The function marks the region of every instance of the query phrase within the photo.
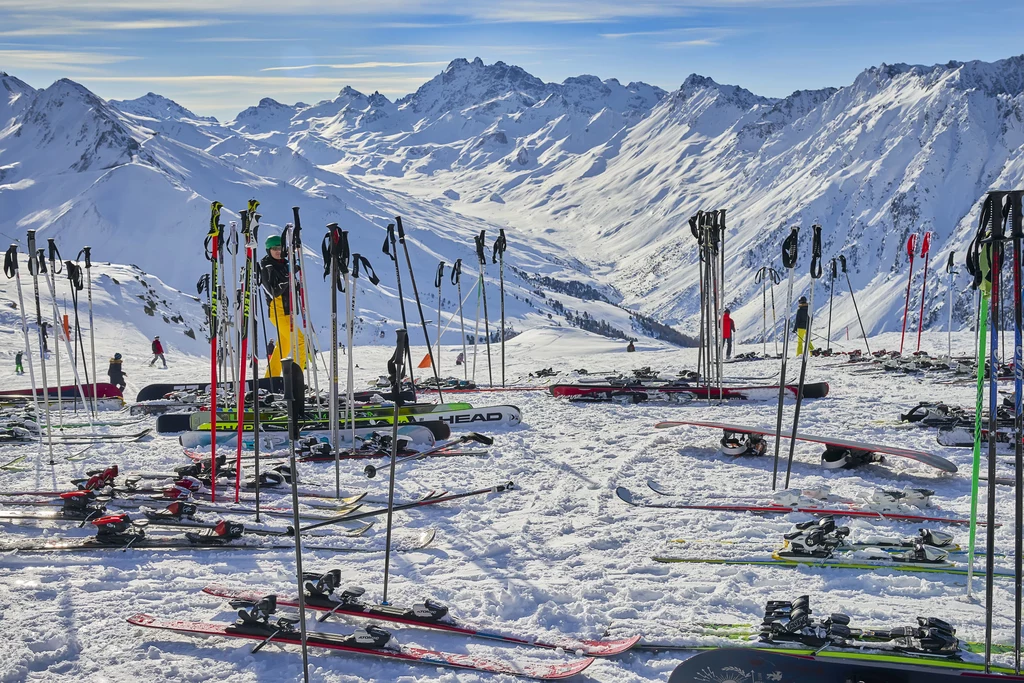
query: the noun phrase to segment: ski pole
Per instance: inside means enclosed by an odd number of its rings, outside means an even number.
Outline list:
[[[767,328],[766,319],[768,282],[772,282],[772,287],[781,282],[781,278],[778,272],[773,267],[767,266],[762,266],[757,273],[755,279],[755,284],[762,284],[763,314],[763,332],[762,336],[763,348],[763,355],[766,356],[766,350]],[[774,296],[772,292],[773,326],[773,330],[776,324],[775,317]],[[776,355],[778,352],[776,338]]]
[[[788,457],[785,484],[784,488],[788,490],[795,447],[800,411],[802,404],[807,365],[812,341],[811,335],[814,312],[814,295],[815,281],[822,276],[821,257],[821,226],[815,223],[812,227],[812,241],[810,273],[811,280],[808,305],[807,322],[801,367],[797,391],[792,432]],[[779,385],[785,385],[781,381]]]
[[[864,341],[867,354],[871,354],[867,336],[863,324],[856,301],[854,291],[851,284],[847,268],[847,263],[845,255],[838,256],[841,270],[846,279],[851,298],[862,334]]]
[[[502,386],[505,387],[505,303],[504,280],[504,254],[507,248],[507,243],[503,227],[499,232],[499,236],[493,245],[492,264],[498,261],[499,265],[500,301],[501,331],[501,366]]]
[[[86,276],[86,285],[88,304],[88,315],[90,335],[90,347],[92,374],[93,379],[92,390],[92,401],[93,413],[98,416],[97,391],[97,385],[98,381],[96,360],[95,343],[95,333],[91,279],[91,247],[85,246],[79,253],[77,258],[81,260],[84,256],[84,265]]]
[[[246,377],[249,329],[249,322],[252,312],[250,292],[252,282],[256,243],[252,237],[252,222],[257,219],[256,212],[259,202],[254,199],[248,201],[247,209],[240,213],[242,228],[242,237],[245,241],[245,269],[241,290],[238,297],[239,305],[239,364],[236,387],[237,415],[237,440],[236,461],[235,502],[239,502],[242,467],[242,448],[246,385]],[[253,375],[253,404],[254,418],[260,409],[258,386],[258,378]],[[254,440],[259,441],[258,433],[254,433]],[[237,233],[235,233],[236,245],[237,252]]]
[[[953,305],[953,282],[954,276],[957,272],[954,265],[955,252],[951,251],[949,255],[946,267],[946,271],[948,275],[949,282],[948,287],[948,312],[947,335],[947,356],[952,359],[951,344],[952,321]]]
[[[485,231],[481,230],[479,234],[475,239],[476,247],[480,269],[479,283],[483,308],[488,366],[489,386],[493,387],[493,376],[491,359],[490,338],[485,281],[485,268],[486,264],[485,245]]]
[[[441,328],[442,306],[442,284],[444,273],[445,261],[441,260],[435,275],[435,287],[437,291],[437,305],[438,311],[437,316],[436,357],[438,366],[441,366],[440,354],[442,330]]]
[[[920,352],[920,347],[921,335],[924,323],[923,315],[924,311],[928,268],[930,256],[930,245],[931,231],[926,231],[923,236],[921,250],[921,256],[925,259],[924,263],[921,300],[920,304],[917,346],[916,350]]]
[[[704,318],[705,314],[704,260],[702,237],[702,228],[700,212],[690,217],[689,222],[690,231],[697,243],[698,248],[697,253],[699,300],[698,355],[697,363],[698,381],[704,381],[705,322]]]
[[[463,353],[464,380],[468,381],[468,356],[464,317],[464,303],[461,292],[461,283],[462,259],[458,258],[453,265],[450,276],[452,284],[456,285],[459,302],[459,314]]]
[[[295,223],[294,238],[297,255],[298,279],[298,293],[302,323],[302,327],[305,338],[305,346],[307,350],[307,367],[311,369],[314,391],[319,400],[320,395],[319,382],[319,351],[320,345],[312,320],[308,301],[304,260],[304,252],[301,241],[301,227],[299,217],[299,207],[293,207],[293,215]],[[311,357],[312,363],[308,362]]]
[[[18,302],[22,326],[25,363],[28,367],[32,391],[32,398],[35,420],[39,421],[40,413],[34,367],[32,362],[31,347],[18,261],[17,244],[12,244],[5,254],[4,271],[8,279],[14,278],[18,295]],[[41,461],[43,456],[43,443],[41,438],[37,441],[36,478],[39,479]]]
[[[396,330],[396,347],[393,355],[388,364],[389,378],[393,394],[394,406],[392,430],[391,457],[391,467],[388,496],[385,549],[385,558],[382,605],[388,605],[387,595],[388,587],[393,524],[395,474],[398,455],[398,433],[400,412],[403,404],[401,393],[402,377],[404,373],[402,366],[407,353],[408,338],[406,329]]]
[[[408,329],[407,319],[401,283],[400,268],[398,260],[398,251],[394,223],[389,223],[386,229],[386,236],[383,244],[382,251],[394,262],[395,268],[397,289],[402,321],[402,329]],[[414,375],[414,365],[411,358],[411,349],[405,366],[414,394],[416,390],[416,385]],[[353,443],[352,448],[356,447]]]
[[[47,280],[52,301],[55,324],[61,329],[64,327],[59,323],[60,314],[55,293],[56,274],[60,272],[62,260],[56,245],[54,238],[48,238],[48,250],[51,269]],[[74,354],[66,331],[63,339],[72,373],[84,410],[88,405],[83,386],[77,367],[73,359]],[[86,409],[86,418],[91,432],[95,435],[95,427],[92,418]],[[63,394],[63,386],[58,386],[58,395]],[[58,364],[58,383],[59,381],[59,362]],[[61,335],[58,330],[58,337]]]
[[[405,234],[401,217],[397,215],[395,219],[397,229],[398,239],[403,248],[419,316],[426,346],[430,357],[431,365],[436,383],[439,401],[443,403],[443,397],[438,369],[438,364],[432,352],[431,343],[429,339],[429,335],[415,279],[408,247],[405,238]]]
[[[464,443],[473,442],[479,443],[485,445],[493,445],[493,438],[475,432],[471,432],[458,438],[440,444],[436,444],[434,447],[397,459],[396,467],[408,462],[425,458],[439,452]],[[372,465],[368,465],[364,467],[364,472],[368,478],[374,478],[380,469]]]
[[[61,430],[63,430],[64,419],[63,412],[63,386],[61,378],[60,349],[60,336],[62,327],[59,323],[59,313],[54,293],[55,285],[50,279],[56,269],[52,256],[48,274],[45,264],[46,257],[43,255],[43,251],[40,247],[38,263],[51,296],[51,307],[53,319],[53,330],[56,337],[56,342],[53,351],[55,363],[56,384],[57,388],[56,397],[56,406]],[[52,240],[48,239],[48,244]]]
[[[258,202],[250,199],[249,226],[250,233],[247,244],[247,253],[251,252],[251,259],[253,263],[252,281],[248,290],[252,341],[251,359],[254,412],[253,427],[254,444],[255,494],[255,521],[259,524],[260,510],[260,472],[259,468],[260,448],[260,388],[259,384],[260,380],[258,363],[259,355],[258,318],[263,318],[261,310],[262,298],[259,293],[261,285],[261,269],[255,265],[257,260],[258,234],[260,215],[255,212]]]
[[[831,338],[832,316],[833,309],[834,287],[835,280],[837,276],[837,263],[836,258],[832,258],[830,262],[830,282],[829,305],[829,314],[827,332],[826,338],[829,349],[831,348]]]
[[[337,311],[338,291],[346,292],[346,336],[348,331],[349,291],[342,279],[342,270],[347,281],[347,263],[349,259],[347,231],[342,231],[336,222],[327,226],[328,231],[322,241],[322,251],[325,268],[325,278],[329,276],[331,281],[331,362],[329,374],[330,391],[329,396],[329,417],[331,424],[331,445],[335,455],[336,497],[341,499],[340,478],[340,447],[338,406],[339,402],[338,377],[339,372]],[[349,408],[346,398],[346,421]]]
[[[778,463],[782,430],[783,410],[786,380],[786,369],[788,357],[789,325],[796,263],[798,252],[798,226],[792,226],[790,235],[784,240],[782,247],[782,261],[783,267],[789,270],[787,293],[787,301],[783,342],[783,349],[780,372],[775,445],[772,484],[772,489],[776,490],[778,470]]]
[[[910,264],[905,304],[905,309],[903,319],[903,323],[901,335],[900,354],[903,352],[907,315],[909,308],[909,298],[912,280],[914,260],[916,252],[915,250],[917,237],[917,233],[912,233],[908,238],[906,248]]]
[[[68,260],[63,263],[70,284],[74,314],[75,344],[71,345],[75,347],[75,367],[78,368],[77,359],[79,349],[81,353],[85,377],[83,388],[90,385],[88,364],[85,359],[85,350],[81,332],[78,308],[78,293],[84,289],[84,283],[82,269],[75,262]],[[90,397],[92,409],[89,413],[95,416],[95,390]],[[89,407],[83,399],[83,410]]]
[[[52,423],[50,411],[49,390],[46,372],[46,348],[39,292],[38,274],[41,268],[45,267],[45,261],[42,256],[42,249],[37,249],[36,230],[27,230],[27,246],[29,254],[28,268],[30,273],[33,277],[33,286],[36,314],[37,332],[41,363],[42,400],[45,418],[50,466],[54,464],[52,430]]]
[[[218,329],[219,290],[218,251],[220,235],[223,227],[219,222],[222,203],[214,201],[211,205],[211,214],[210,225],[204,246],[207,256],[211,263],[211,270],[209,284],[210,303],[211,385],[210,393],[211,429],[211,501],[216,503],[216,447],[218,403],[217,399]]]
[[[305,606],[305,596],[301,533],[299,508],[300,504],[297,486],[298,475],[295,442],[299,438],[300,426],[300,419],[303,409],[305,388],[301,369],[292,357],[281,360],[284,383],[285,400],[289,416],[289,440],[290,478],[293,515],[292,520],[295,545],[296,569],[296,580],[298,587],[299,619],[304,677],[304,681],[308,683],[308,663]],[[291,293],[294,306],[294,256],[290,256],[291,265],[289,269]],[[294,327],[292,353],[296,353],[297,343],[297,328]],[[295,308],[291,308],[293,316]]]
[[[348,355],[349,367],[347,391],[347,405],[349,406],[347,416],[350,433],[350,448],[354,450],[356,446],[356,438],[355,429],[356,415],[354,393],[354,351],[352,347],[354,343],[354,323],[356,315],[356,301],[360,271],[360,267],[367,272],[370,283],[376,287],[379,283],[379,279],[367,258],[355,252],[351,257],[351,277],[350,281],[351,287],[351,316],[353,323],[349,329],[348,338],[350,348]]]
[[[989,527],[986,531],[986,553],[985,602],[986,608],[985,641],[986,645],[985,660],[986,673],[989,672],[991,661],[991,646],[994,604],[993,606],[994,534],[996,511],[996,477],[998,414],[1000,403],[998,392],[998,382],[999,336],[993,332],[991,336],[991,353],[989,381],[988,468],[987,521]],[[1005,234],[1003,203],[1006,192],[989,193],[993,198],[991,232],[988,237],[992,244],[991,273],[992,288],[990,315],[994,324],[999,320],[1002,257]]]
[[[1021,249],[1024,238],[1024,221],[1022,217],[1022,196],[1024,192],[1016,191],[1009,193],[1008,209],[1009,213],[1010,235],[1013,242],[1013,256],[1012,269],[1014,298],[1014,407],[1015,481],[1015,529],[1019,530],[1024,524],[1024,459],[1024,392],[1024,329],[1024,313],[1022,307]],[[1021,669],[1021,654],[1022,604],[1024,600],[1024,563],[1021,558],[1024,553],[1024,537],[1018,531],[1015,536],[1015,556],[1014,657],[1015,673],[1019,674]]]

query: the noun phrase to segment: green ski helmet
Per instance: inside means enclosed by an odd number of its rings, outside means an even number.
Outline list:
[[[273,234],[268,237],[265,242],[265,246],[268,251],[273,248],[280,248],[282,245],[282,240],[280,235]]]

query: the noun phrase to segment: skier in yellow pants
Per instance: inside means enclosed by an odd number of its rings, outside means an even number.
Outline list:
[[[306,365],[306,341],[301,329],[301,321],[296,319],[291,312],[291,292],[289,287],[288,266],[283,256],[282,241],[280,235],[270,235],[265,243],[268,254],[260,262],[262,284],[267,295],[269,319],[276,330],[276,344],[273,352],[268,360],[267,377],[282,376],[282,367],[281,360],[291,355],[292,334],[297,333],[298,352],[295,360],[301,369]],[[293,326],[299,328],[293,331]]]
[[[807,337],[808,320],[809,318],[808,303],[806,297],[800,297],[798,304],[798,310],[795,316],[794,332],[797,334],[797,345],[796,356],[799,357],[803,354],[805,341],[808,345],[808,350],[813,351],[815,347]]]

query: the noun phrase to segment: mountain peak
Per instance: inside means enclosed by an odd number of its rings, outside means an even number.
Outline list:
[[[183,106],[168,98],[153,92],[147,92],[144,96],[130,100],[110,100],[110,104],[125,113],[163,120],[188,120],[216,122],[216,118],[199,116]]]

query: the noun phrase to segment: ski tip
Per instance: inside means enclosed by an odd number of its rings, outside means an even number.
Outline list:
[[[624,487],[620,486],[615,489],[615,493],[618,498],[631,505],[637,505],[639,504],[635,499],[631,491],[630,491]]]
[[[660,495],[665,496],[670,496],[674,495],[674,494],[661,487],[655,482],[652,480],[647,480],[647,486],[654,492]]]
[[[563,663],[546,666],[538,666],[522,669],[521,675],[538,680],[558,680],[572,677],[581,673],[589,667],[596,660],[593,656]]]
[[[156,618],[151,615],[144,613],[138,613],[126,619],[127,622],[138,626],[149,626],[156,622]]]
[[[682,423],[675,421],[663,421],[655,424],[654,427],[657,429],[661,429],[668,428],[680,425]]]
[[[592,657],[612,656],[623,653],[633,648],[641,639],[641,635],[636,635],[628,638],[613,640],[583,641],[580,643],[586,647],[581,648],[583,654]]]

